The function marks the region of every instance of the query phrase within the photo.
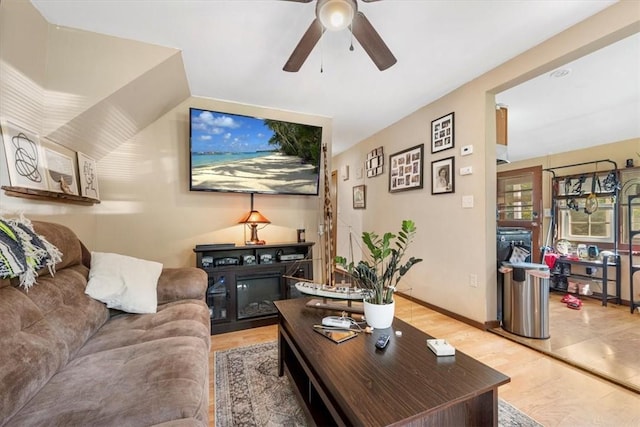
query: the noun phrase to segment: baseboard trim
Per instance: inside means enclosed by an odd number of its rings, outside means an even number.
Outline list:
[[[499,321],[490,321],[483,323],[481,323],[445,309],[441,307],[434,305],[406,294],[402,292],[396,292],[400,295],[410,301],[432,310],[469,325],[478,329],[484,330],[488,330],[495,327],[499,326]],[[496,326],[492,326],[495,322]]]
[[[496,320],[492,320],[490,321],[486,321],[484,324],[486,330],[497,328],[501,326],[501,325],[500,321]]]

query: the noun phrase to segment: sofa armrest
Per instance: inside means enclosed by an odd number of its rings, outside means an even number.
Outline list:
[[[181,268],[164,268],[158,280],[157,293],[158,305],[167,303],[183,299],[196,299],[204,301],[208,284],[208,278],[206,272],[200,269],[193,267],[185,267]]]

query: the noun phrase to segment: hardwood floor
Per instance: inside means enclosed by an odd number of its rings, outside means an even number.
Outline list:
[[[396,316],[431,335],[440,338],[445,338],[458,349],[511,377],[511,382],[499,389],[499,396],[545,426],[640,426],[640,394],[627,389],[498,335],[480,330],[402,298],[398,296],[396,306]],[[214,351],[271,341],[277,338],[277,326],[268,326],[249,330],[216,335],[211,337],[210,370],[210,425],[214,425],[213,365]],[[638,363],[638,344],[637,340],[628,345],[634,345],[636,368]]]
[[[565,293],[551,292],[549,304],[549,339],[543,340],[520,337],[498,328],[491,331],[589,371],[640,393],[640,313],[630,314],[628,306],[622,306],[610,303],[605,308],[600,301],[592,298],[580,297],[583,302],[582,310],[571,310],[561,300]]]

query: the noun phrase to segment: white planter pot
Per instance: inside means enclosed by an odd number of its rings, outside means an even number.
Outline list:
[[[374,304],[364,301],[364,311],[365,319],[368,325],[375,329],[385,329],[390,327],[393,321],[395,310],[395,300],[390,304],[378,305],[380,304]]]

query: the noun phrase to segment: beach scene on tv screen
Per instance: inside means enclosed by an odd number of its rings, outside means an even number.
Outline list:
[[[203,110],[192,108],[190,112],[191,140],[191,190],[247,192],[318,195],[318,188],[322,131],[322,127]]]

